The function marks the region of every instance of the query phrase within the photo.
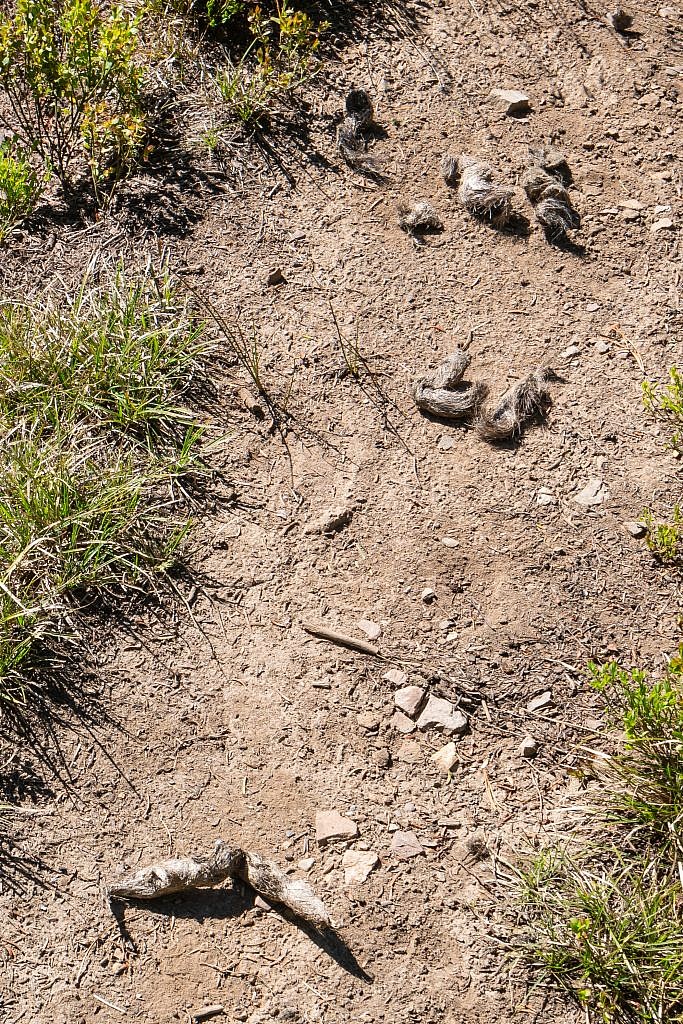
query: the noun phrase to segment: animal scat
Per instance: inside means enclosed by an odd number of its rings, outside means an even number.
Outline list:
[[[550,400],[550,394],[547,386],[548,382],[556,378],[554,371],[548,367],[540,367],[535,369],[506,392],[492,411],[484,410],[477,422],[476,429],[479,437],[487,442],[494,443],[510,439],[520,435],[526,423],[533,417],[544,412]]]
[[[432,372],[418,379],[413,386],[413,398],[419,410],[444,419],[462,419],[474,414],[486,396],[487,389],[483,383],[462,384],[462,379],[471,361],[471,357],[461,349],[456,348],[452,354]]]
[[[552,239],[564,237],[568,231],[580,227],[580,215],[573,209],[567,189],[559,178],[539,166],[532,166],[525,173],[522,179],[522,184],[529,199],[534,207],[536,219],[544,228]]]
[[[408,233],[419,234],[431,231],[442,231],[444,226],[440,216],[429,203],[422,201],[410,205],[403,203],[399,204],[397,210],[399,226]]]
[[[458,195],[461,202],[471,214],[481,219],[488,219],[495,227],[503,227],[509,220],[512,213],[512,198],[515,192],[511,188],[499,185],[495,180],[495,173],[491,165],[468,155],[462,155],[458,160],[461,175]]]

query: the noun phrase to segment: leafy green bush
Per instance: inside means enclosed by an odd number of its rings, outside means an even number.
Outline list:
[[[679,562],[683,545],[683,517],[679,506],[675,504],[671,521],[655,522],[654,516],[650,509],[645,509],[641,516],[642,521],[646,528],[646,543],[650,551],[662,562],[668,564]]]
[[[16,139],[4,141],[0,146],[0,241],[4,240],[10,230],[33,212],[44,187],[44,180],[35,169],[20,143]]]
[[[83,152],[96,178],[125,168],[140,142],[146,126],[141,104],[141,69],[135,64],[138,19],[118,6],[105,9],[94,0],[55,0],[54,4],[37,0],[16,0],[15,13],[0,15],[0,85],[8,96],[14,128],[28,147],[37,153],[62,181],[67,181],[75,158]]]

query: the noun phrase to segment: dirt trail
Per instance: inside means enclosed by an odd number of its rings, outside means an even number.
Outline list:
[[[173,262],[217,308],[260,336],[263,382],[287,410],[286,438],[245,412],[229,413],[225,473],[198,539],[199,587],[175,618],[146,615],[125,634],[114,628],[98,660],[101,701],[88,724],[69,712],[73,731],[59,729],[45,749],[63,776],[58,783],[35,756],[16,763],[16,791],[26,805],[35,790],[37,814],[19,817],[13,857],[0,867],[4,1021],[61,1024],[128,1019],[166,1024],[216,1002],[235,1021],[483,1022],[509,1020],[526,997],[518,977],[510,987],[502,955],[513,931],[493,880],[492,850],[509,854],[568,820],[554,808],[577,797],[570,772],[576,745],[598,724],[580,673],[588,660],[616,656],[652,665],[678,642],[677,612],[665,573],[622,527],[646,506],[666,509],[680,492],[680,468],[641,406],[641,371],[658,378],[675,359],[680,328],[681,118],[683,95],[680,6],[641,5],[635,24],[641,35],[622,39],[577,4],[523,12],[444,1],[424,5],[414,35],[380,29],[342,52],[314,100],[307,159],[280,152],[296,185],[257,154],[241,177],[227,175],[219,189],[139,179],[131,185],[143,209],[156,189],[170,211],[190,210],[186,234],[157,233],[122,215],[72,239],[64,230],[49,255],[15,256],[2,273],[7,287],[42,264],[47,280],[101,245],[133,253],[168,244]],[[119,872],[168,855],[208,850],[218,836],[233,840],[305,875],[330,909],[343,939],[334,945],[256,906],[247,891],[224,889],[111,914],[100,888]],[[496,231],[468,217],[438,173],[443,151],[478,153],[514,183],[524,171],[526,146],[550,140],[562,147],[574,176],[572,195],[584,221],[574,249],[551,246],[537,227],[528,238]],[[469,344],[471,379],[487,380],[495,397],[536,364],[551,364],[560,376],[549,420],[507,448],[487,447],[471,429],[421,418],[410,401],[410,382],[458,345]],[[471,721],[449,778],[429,758],[447,740],[432,730],[403,735],[395,727],[391,668],[462,707]],[[371,147],[389,177],[381,186],[351,173],[335,157],[333,119],[351,83],[370,90],[384,134]],[[378,660],[306,636],[302,620],[360,635],[363,618],[381,626]],[[445,232],[417,245],[396,224],[397,201],[431,201],[445,221]],[[317,848],[315,813],[335,809],[358,823],[359,839]],[[364,883],[346,885],[341,862],[345,846],[377,852],[381,862]],[[510,119],[485,100],[493,87],[521,88],[531,97],[532,114]],[[396,831],[415,832],[423,853],[402,861],[390,849]],[[574,500],[592,477],[604,482],[603,502],[587,509]],[[554,702],[538,716],[526,711],[530,698],[549,690]],[[535,761],[520,757],[520,742],[530,732],[541,748]],[[339,509],[349,522],[329,535],[319,525]],[[560,1003],[544,1010],[545,1020],[575,1019]],[[523,1012],[532,1021],[542,1005],[536,994]],[[269,288],[266,277],[277,267],[286,283]],[[359,377],[349,373],[358,332]],[[533,217],[520,189],[518,212]],[[345,363],[331,310],[346,344]]]

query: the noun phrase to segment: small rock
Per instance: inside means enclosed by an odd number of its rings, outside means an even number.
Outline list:
[[[353,516],[353,509],[346,507],[338,507],[326,511],[321,517],[318,524],[318,531],[327,534],[339,532],[351,523]]]
[[[551,490],[546,487],[540,487],[537,492],[536,497],[536,503],[539,505],[545,506],[557,504],[557,499]]]
[[[637,200],[631,199],[620,201],[619,206],[622,209],[630,210],[638,212],[646,209],[645,205],[641,202]]]
[[[312,868],[315,863],[315,858],[311,857],[306,857],[298,861],[297,866],[300,870],[304,871],[308,871]]]
[[[237,397],[242,404],[255,418],[260,420],[264,418],[266,414],[264,409],[257,398],[254,397],[247,387],[241,387],[237,389]]]
[[[436,598],[436,593],[433,589],[428,587],[424,589],[422,593],[421,598],[423,602],[428,604],[433,602]]]
[[[380,719],[376,712],[368,711],[359,714],[357,717],[358,724],[367,731],[375,731],[379,729]]]
[[[650,230],[653,234],[663,230],[669,230],[674,227],[674,223],[672,219],[668,218],[663,218],[656,221],[651,225]]]
[[[562,358],[566,358],[568,359],[576,357],[580,354],[580,350],[579,346],[574,344],[575,345],[570,345],[567,349],[562,352]]]
[[[267,912],[272,910],[272,906],[264,899],[260,895],[256,895],[254,902],[254,906],[259,909]]]
[[[596,302],[591,302],[586,304],[586,312],[597,312],[601,308],[600,303]]]
[[[342,857],[341,865],[344,870],[344,881],[346,885],[363,883],[379,862],[379,858],[377,854],[371,851],[353,850],[347,850]]]
[[[396,831],[393,836],[390,849],[393,854],[402,860],[407,860],[420,855],[425,852],[416,835],[413,831]]]
[[[453,538],[449,537],[443,537],[440,542],[445,546],[449,548],[454,548],[458,547],[459,542]]]
[[[491,91],[488,98],[493,102],[508,115],[515,115],[523,113],[528,113],[531,109],[529,96],[517,90],[508,90],[496,88]]]
[[[406,685],[408,676],[404,671],[396,669],[391,669],[384,674],[382,678],[397,687],[402,687]]]
[[[522,757],[532,759],[538,754],[538,745],[536,740],[531,735],[525,736],[520,745],[520,753]]]
[[[373,641],[379,638],[382,632],[381,626],[369,620],[361,619],[357,624],[360,630],[365,633],[369,640]]]
[[[430,756],[430,760],[435,763],[438,767],[446,773],[450,772],[457,761],[457,750],[455,742],[451,741]]]
[[[423,758],[422,750],[419,743],[413,739],[405,739],[401,744],[396,754],[397,760],[410,764],[417,764],[421,762]]]
[[[315,826],[316,830],[316,838],[319,845],[338,839],[347,840],[356,838],[358,834],[358,828],[355,822],[334,811],[316,812]]]
[[[629,209],[624,209],[621,214],[621,219],[626,223],[630,223],[638,221],[641,219],[641,214],[637,211]]]
[[[600,354],[606,354],[610,352],[611,346],[603,340],[599,339],[595,344],[596,351]]]
[[[467,730],[468,721],[465,715],[454,707],[449,701],[432,695],[428,700],[427,704],[417,720],[417,727],[421,730],[432,728],[442,731],[447,734],[461,735]]]
[[[609,495],[609,493],[603,481],[599,478],[590,478],[583,489],[574,496],[574,501],[579,505],[588,508],[597,506],[603,503]]]
[[[373,750],[371,754],[371,759],[375,765],[381,768],[389,768],[391,765],[391,755],[389,749],[385,747],[381,747]]]
[[[267,278],[267,282],[268,286],[275,286],[286,283],[282,270],[279,268],[275,268],[270,271]]]
[[[444,619],[439,622],[439,629],[443,631],[449,631],[452,627],[456,625],[455,621],[451,619]]]
[[[449,435],[443,435],[437,443],[437,447],[442,451],[447,451],[452,449],[455,445],[455,439]]]
[[[423,703],[425,698],[425,690],[418,686],[411,685],[402,688],[396,691],[394,695],[394,700],[396,707],[410,717],[414,717]]]
[[[225,1010],[223,1004],[212,1004],[203,1007],[191,1013],[191,1020],[197,1024],[201,1022],[208,1020],[216,1016],[224,1014]]]
[[[553,704],[552,691],[545,691],[530,700],[527,705],[527,710],[530,712],[536,712],[545,709]]]
[[[415,723],[403,713],[397,710],[391,718],[391,726],[399,732],[405,735],[407,735],[415,731]]]
[[[658,217],[671,211],[671,204],[665,205],[655,205],[653,209],[654,215]]]
[[[633,538],[642,538],[647,532],[647,528],[643,523],[636,521],[629,521],[624,523],[624,528]]]

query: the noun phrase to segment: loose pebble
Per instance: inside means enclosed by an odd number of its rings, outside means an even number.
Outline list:
[[[525,736],[520,745],[520,753],[522,757],[530,759],[535,757],[538,752],[538,745],[536,740],[531,735]]]
[[[493,102],[508,115],[515,115],[529,112],[531,108],[529,97],[521,91],[496,88],[489,93],[489,99]]]
[[[592,477],[581,491],[574,495],[574,500],[576,504],[587,508],[599,506],[609,497],[609,493],[605,484],[600,478]]]
[[[391,726],[399,732],[406,735],[415,731],[416,727],[415,723],[403,713],[397,710],[391,718]]]
[[[382,630],[381,626],[370,620],[362,619],[357,622],[358,628],[372,641],[377,639],[381,636]]]
[[[642,538],[647,532],[647,528],[643,523],[636,521],[629,521],[624,523],[624,528],[633,538]]]
[[[356,838],[358,834],[358,828],[355,822],[335,811],[322,811],[316,813],[315,824],[317,841],[320,846],[327,842],[339,839],[347,840]]]
[[[431,695],[424,709],[417,720],[417,726],[420,730],[435,729],[448,734],[460,735],[467,731],[468,725],[468,719],[447,700]]]
[[[457,750],[455,742],[451,741],[432,754],[429,759],[438,766],[444,773],[449,773],[457,761]]]
[[[390,849],[393,854],[401,860],[407,860],[423,854],[425,852],[416,835],[413,831],[396,831],[393,836]]]
[[[402,687],[406,685],[408,676],[404,671],[396,669],[391,669],[385,673],[382,677],[384,680],[389,682],[396,687]]]
[[[422,593],[421,598],[423,602],[428,604],[433,602],[436,598],[436,593],[433,589],[428,587],[424,589]]]
[[[530,712],[535,712],[550,707],[553,703],[552,691],[545,691],[531,699],[527,704],[527,710]]]
[[[394,693],[394,701],[397,708],[411,718],[415,716],[422,705],[426,695],[425,690],[418,686],[412,685],[401,688]]]
[[[344,881],[346,885],[354,884],[359,884],[365,881],[371,872],[379,864],[379,857],[374,851],[352,850],[346,850],[342,858],[341,865],[344,871]]]

